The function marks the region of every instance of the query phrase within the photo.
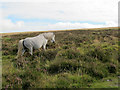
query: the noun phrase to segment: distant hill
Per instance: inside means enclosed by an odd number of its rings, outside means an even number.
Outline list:
[[[2,34],[2,36],[9,35],[22,34],[30,33],[37,32],[49,32],[54,31],[52,32],[59,31],[65,31],[78,30],[97,30],[110,29],[118,29],[118,27],[107,27],[105,28],[92,28],[80,29],[76,29],[64,30],[55,30],[43,31],[35,31],[23,32],[16,32],[12,33],[14,32],[11,33],[0,33],[0,36]]]

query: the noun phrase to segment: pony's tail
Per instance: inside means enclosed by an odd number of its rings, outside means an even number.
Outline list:
[[[18,50],[17,57],[18,59],[21,55],[22,56],[23,44],[23,40],[25,39],[23,39],[19,41],[18,46]]]

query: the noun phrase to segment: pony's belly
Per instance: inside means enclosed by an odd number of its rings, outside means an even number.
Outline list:
[[[32,39],[32,44],[34,48],[34,49],[38,49],[42,47],[43,43],[43,40],[37,39],[33,40]]]
[[[42,45],[34,45],[34,49],[38,49],[42,47]]]

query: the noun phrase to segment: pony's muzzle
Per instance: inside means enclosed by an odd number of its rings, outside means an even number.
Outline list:
[[[52,42],[55,43],[55,41]]]

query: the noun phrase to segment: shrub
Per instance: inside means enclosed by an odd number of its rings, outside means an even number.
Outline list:
[[[118,45],[120,46],[120,41],[118,41]]]
[[[56,57],[58,50],[59,49],[52,50],[50,49],[49,51],[49,49],[45,51],[44,50],[40,51],[37,51],[33,54],[39,56],[42,61],[47,60],[52,60]]]
[[[67,45],[62,46],[63,49],[69,49],[69,46]]]
[[[116,73],[117,71],[116,65],[111,63],[112,64],[108,64],[107,66],[107,70],[108,68],[109,73]]]
[[[95,48],[94,50],[90,50],[87,54],[89,56],[97,59],[103,62],[107,62],[110,61],[110,54],[109,53],[111,52],[104,52],[106,51],[100,48]]]
[[[70,83],[71,82],[67,79],[65,78],[67,77],[62,77],[58,78],[58,80],[56,82],[55,88],[65,88],[69,87]]]
[[[47,67],[48,72],[52,74],[53,73],[57,73],[69,71],[73,72],[71,71],[76,71],[77,69],[78,67],[79,69],[79,62],[78,64],[77,60],[73,60],[61,59],[56,59],[58,60],[54,60],[54,62],[53,62],[48,66],[50,67]]]
[[[99,79],[103,78],[108,76],[109,73],[104,64],[102,66],[102,64],[98,62],[99,63],[95,62],[97,63],[93,62],[90,62],[92,63],[86,63],[86,65],[82,64],[83,69],[82,67],[83,73],[84,73],[88,74],[93,77]]]
[[[80,88],[89,87],[91,82],[92,84],[94,82],[94,78],[93,78],[90,76],[86,74],[82,75],[70,75],[67,77],[71,80],[69,81],[72,81],[69,87],[74,88]]]
[[[79,51],[71,50],[73,49],[69,49],[67,50],[63,50],[59,52],[58,52],[57,56],[58,58],[62,58],[62,57],[66,59],[75,59],[79,58],[80,54]]]

